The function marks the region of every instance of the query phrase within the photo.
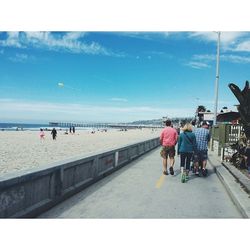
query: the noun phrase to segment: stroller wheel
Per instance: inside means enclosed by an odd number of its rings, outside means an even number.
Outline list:
[[[207,169],[202,169],[202,173],[203,177],[206,177],[207,175],[207,171],[208,173]]]

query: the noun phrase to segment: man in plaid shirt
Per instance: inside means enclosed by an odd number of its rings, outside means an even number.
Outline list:
[[[204,120],[202,123],[202,127],[200,128],[196,128],[194,131],[194,133],[196,138],[197,146],[197,150],[194,155],[194,160],[195,172],[198,176],[199,172],[198,171],[199,165],[199,163],[202,162],[202,173],[205,177],[206,173],[206,166],[208,157],[207,153],[208,149],[208,143],[210,139],[210,136],[207,124]]]

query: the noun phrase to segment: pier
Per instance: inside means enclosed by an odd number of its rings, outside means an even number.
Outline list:
[[[136,124],[118,123],[84,123],[66,122],[49,122],[49,124],[50,126],[67,128],[70,127],[78,127],[103,128],[110,128],[125,129],[129,129],[146,128],[161,128],[164,126],[158,125],[148,125],[142,124],[140,125]]]

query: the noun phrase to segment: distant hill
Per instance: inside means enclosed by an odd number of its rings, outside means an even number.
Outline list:
[[[136,125],[142,125],[140,124],[147,125],[152,125],[150,124],[157,125],[161,125],[162,123],[162,119],[155,119],[151,120],[144,120],[134,121],[130,123]]]
[[[163,124],[163,120],[161,117],[160,119],[144,120],[135,121],[131,122],[131,124],[136,125],[161,125]],[[189,122],[194,119],[191,117],[177,117],[175,118],[170,118],[173,123],[177,123],[182,122],[184,123]]]

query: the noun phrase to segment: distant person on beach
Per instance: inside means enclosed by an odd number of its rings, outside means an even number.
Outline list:
[[[199,175],[199,165],[201,162],[202,172],[202,173],[205,177],[206,173],[206,167],[208,156],[208,143],[210,140],[210,136],[208,128],[206,121],[203,121],[200,128],[196,128],[194,131],[195,137],[196,137],[197,149],[194,155],[194,166],[195,174],[198,175]]]
[[[56,140],[57,134],[57,132],[55,128],[53,128],[51,132],[53,140]]]
[[[45,138],[45,134],[42,128],[41,127],[39,134],[41,140],[44,140]]]
[[[189,173],[190,169],[190,164],[194,151],[195,153],[196,147],[196,139],[195,135],[192,131],[192,125],[188,123],[183,127],[183,133],[181,133],[178,139],[178,156],[180,153],[180,160],[181,174],[184,176],[185,180],[184,182],[188,180]]]
[[[73,134],[75,134],[75,126],[72,127]]]
[[[72,131],[72,129],[71,125],[69,129],[70,135]]]
[[[172,175],[174,175],[174,170],[173,170],[175,159],[174,160],[175,154],[175,146],[177,142],[178,136],[176,129],[172,128],[171,125],[171,120],[166,120],[165,125],[166,123],[166,127],[162,130],[160,137],[160,142],[162,146],[162,148],[160,154],[163,159],[163,173],[164,175],[168,175],[168,168],[167,170],[168,163],[168,159],[169,157],[170,168],[169,168],[171,176]]]

